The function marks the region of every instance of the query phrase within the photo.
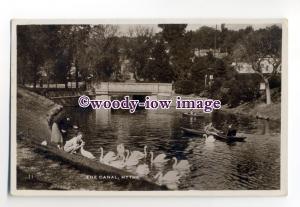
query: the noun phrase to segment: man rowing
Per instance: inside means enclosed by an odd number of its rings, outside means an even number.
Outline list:
[[[231,123],[228,127],[227,132],[227,134],[225,134],[229,137],[233,137],[236,136],[237,130],[232,127],[232,125]]]

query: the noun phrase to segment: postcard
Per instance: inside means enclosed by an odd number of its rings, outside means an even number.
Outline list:
[[[10,187],[12,195],[21,196],[201,196],[287,196],[287,19],[162,19],[68,20],[12,20],[11,61],[11,134]]]

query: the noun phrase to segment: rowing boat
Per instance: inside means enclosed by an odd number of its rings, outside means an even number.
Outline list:
[[[192,135],[200,135],[207,134],[203,131],[197,130],[188,128],[180,127],[180,128],[184,133]]]
[[[208,132],[193,129],[181,127],[181,129],[184,133],[192,135],[199,135],[201,136],[205,134],[209,135],[213,135],[215,138],[216,139],[224,141],[229,141],[227,142],[236,141],[243,141],[248,137],[238,136],[227,136],[223,134],[219,133],[215,133],[211,132],[207,133]]]
[[[183,116],[192,117],[202,117],[205,115],[203,114],[196,113],[196,114],[187,113],[188,112],[182,114]]]
[[[230,142],[233,141],[243,141],[248,137],[242,136],[226,136],[225,134],[219,133],[211,133],[208,135],[213,135],[216,139]]]

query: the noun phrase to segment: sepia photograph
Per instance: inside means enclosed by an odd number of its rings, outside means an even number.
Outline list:
[[[109,195],[140,195],[179,195],[239,195],[285,195],[287,186],[287,134],[286,130],[287,96],[286,34],[287,26],[285,20],[217,20],[163,21],[158,19],[149,21],[64,21],[12,20],[11,71],[11,179],[10,186],[12,195]]]

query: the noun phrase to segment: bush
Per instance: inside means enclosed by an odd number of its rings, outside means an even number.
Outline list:
[[[195,83],[191,81],[187,80],[180,80],[182,81],[177,81],[175,84],[175,91],[176,93],[186,95],[194,93]]]
[[[270,89],[279,88],[281,88],[281,75],[275,75],[277,76],[272,76],[269,80]]]
[[[249,78],[248,80],[244,79],[243,81],[239,80],[235,80],[234,78],[230,80],[225,82],[224,81],[223,87],[227,89],[225,93],[224,91],[226,90],[220,90],[220,98],[222,102],[222,104],[226,104],[226,103],[231,107],[235,107],[244,102],[248,102],[257,99],[259,96],[259,85],[256,79]]]

